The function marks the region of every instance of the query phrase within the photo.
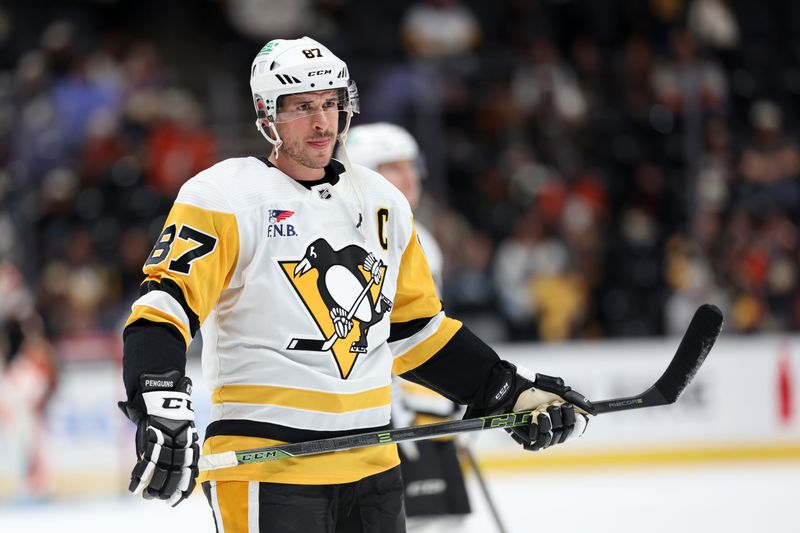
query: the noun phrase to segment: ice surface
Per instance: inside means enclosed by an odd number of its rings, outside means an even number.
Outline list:
[[[760,463],[637,470],[593,470],[588,472],[538,473],[529,470],[517,475],[495,473],[485,476],[510,533],[557,531],[563,533],[749,533],[766,529],[771,533],[797,533],[800,529],[800,509],[797,504],[800,462]],[[39,533],[79,531],[83,533],[124,533],[159,532],[214,533],[211,514],[201,492],[197,491],[191,499],[172,510],[159,502],[146,502],[127,496],[101,501],[77,501],[17,506],[0,506],[0,530],[4,533]],[[488,533],[496,531],[491,516],[474,480],[470,477],[470,490],[475,511],[463,528],[464,533]]]
[[[766,525],[771,533],[800,533],[800,510],[797,505],[797,487],[800,480],[800,462],[786,463],[764,463],[745,465],[704,466],[646,470],[597,471],[584,474],[578,473],[514,476],[493,476],[489,481],[494,499],[504,515],[508,532],[559,531],[565,533],[750,533],[763,530]],[[472,499],[478,511],[471,520],[469,531],[473,533],[494,531],[490,516],[473,484],[471,488]]]

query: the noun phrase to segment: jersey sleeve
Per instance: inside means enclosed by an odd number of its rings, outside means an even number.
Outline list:
[[[394,305],[391,317],[391,328],[389,343],[394,357],[393,372],[410,381],[424,386],[459,404],[469,404],[483,396],[486,385],[497,371],[500,360],[494,350],[471,332],[458,321],[446,316],[437,295],[432,276],[415,230],[412,225],[412,235],[402,256]]]
[[[190,181],[183,187],[166,220],[164,228],[143,268],[145,279],[141,286],[140,297],[132,304],[132,311],[125,328],[141,320],[173,326],[182,335],[187,347],[194,334],[216,304],[220,294],[229,284],[235,269],[239,252],[239,236],[236,215],[224,202],[222,195],[215,187],[202,182],[194,183]]]
[[[445,346],[461,327],[461,322],[445,316],[443,311],[427,261],[416,232],[412,225],[411,236],[401,257],[396,293],[391,318],[391,329],[389,344],[394,357],[393,372],[399,375],[414,369],[424,363]]]

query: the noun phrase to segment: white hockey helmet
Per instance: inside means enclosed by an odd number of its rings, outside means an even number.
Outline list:
[[[279,119],[281,97],[290,94],[336,89],[338,93],[338,102],[339,110],[345,113],[345,119],[339,125],[339,136],[345,138],[352,114],[359,112],[357,88],[349,76],[347,65],[327,48],[315,40],[308,37],[290,40],[278,39],[268,42],[257,54],[251,66],[250,84],[257,117],[256,124],[257,128],[277,150],[282,143],[274,125]],[[265,125],[272,129],[272,138],[266,130]]]
[[[351,160],[374,170],[381,164],[399,161],[417,161],[420,154],[418,144],[410,133],[400,126],[385,122],[381,122],[354,127],[348,135],[346,147]]]

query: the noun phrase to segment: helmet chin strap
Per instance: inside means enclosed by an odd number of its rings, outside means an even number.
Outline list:
[[[338,155],[345,169],[348,178],[355,193],[359,211],[358,215],[359,219],[356,223],[357,228],[359,231],[363,241],[367,241],[365,225],[363,218],[364,214],[364,204],[362,191],[355,178],[351,163],[345,147],[347,134],[349,129],[351,119],[353,114],[351,109],[348,109],[346,121],[345,125],[341,133],[337,136],[339,143]]]
[[[279,157],[279,150],[283,143],[275,125],[273,122],[265,119],[258,118],[255,122],[257,129],[268,142],[273,145],[276,161]],[[274,135],[274,140],[264,128],[264,121],[268,124],[270,129]]]

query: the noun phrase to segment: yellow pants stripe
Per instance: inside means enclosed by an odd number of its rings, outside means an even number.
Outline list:
[[[218,533],[259,533],[259,502],[258,498],[259,488],[259,482],[237,481],[217,481],[211,483],[212,508],[215,516]]]

